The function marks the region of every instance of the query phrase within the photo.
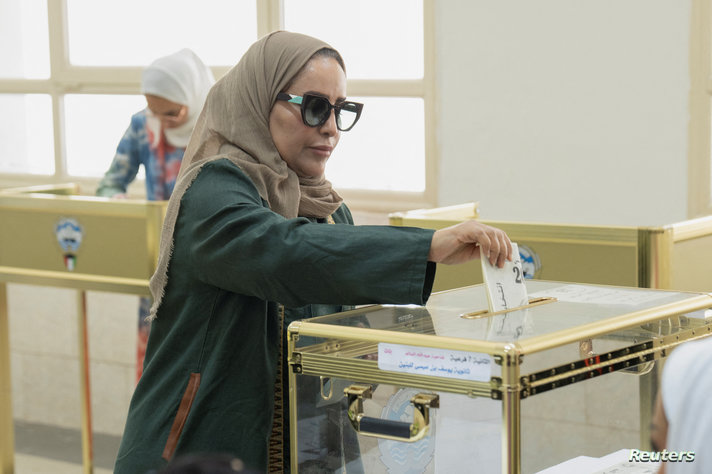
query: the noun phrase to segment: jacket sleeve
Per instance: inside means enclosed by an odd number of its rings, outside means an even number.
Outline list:
[[[317,224],[303,218],[286,219],[267,208],[249,178],[236,166],[227,160],[220,160],[205,165],[194,182],[184,195],[174,237],[176,249],[186,244],[191,271],[200,281],[229,291],[283,303],[288,306],[301,306],[307,304],[424,304],[430,294],[434,272],[434,264],[426,262],[434,230],[391,226],[356,226],[345,224]]]
[[[140,161],[138,147],[138,135],[134,129],[133,119],[131,126],[127,129],[119,143],[117,150],[109,169],[105,174],[98,186],[96,193],[97,196],[110,197],[116,194],[126,193],[129,184],[135,179],[140,165]]]

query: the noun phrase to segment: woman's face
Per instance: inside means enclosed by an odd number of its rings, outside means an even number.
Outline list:
[[[326,163],[339,140],[340,134],[335,121],[334,111],[332,109],[328,120],[320,126],[310,127],[304,124],[302,120],[300,106],[278,99],[270,112],[269,127],[273,141],[282,158],[299,177],[320,177],[324,175]],[[346,77],[344,71],[335,59],[321,56],[311,59],[300,74],[286,92],[291,95],[302,96],[306,93],[315,93],[327,97],[332,105],[346,98]]]
[[[173,102],[161,97],[149,94],[146,94],[147,106],[151,114],[160,120],[162,127],[167,128],[174,128],[186,123],[188,116],[187,106]]]

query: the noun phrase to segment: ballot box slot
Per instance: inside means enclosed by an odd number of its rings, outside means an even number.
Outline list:
[[[528,304],[504,310],[491,312],[487,309],[478,310],[473,312],[464,313],[459,316],[464,319],[478,319],[497,315],[521,310],[545,304],[556,302],[558,300],[553,297],[539,297],[530,299]]]

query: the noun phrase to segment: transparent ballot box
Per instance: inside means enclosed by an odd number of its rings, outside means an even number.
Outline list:
[[[461,472],[536,472],[579,455],[599,456],[624,448],[640,447],[642,405],[638,396],[638,378],[680,343],[712,334],[712,294],[542,281],[526,282],[530,304],[504,312],[490,313],[483,284],[433,294],[426,306],[377,305],[292,323],[288,331],[290,378],[290,428],[292,472],[444,473]]]
[[[712,291],[712,273],[708,271],[708,262],[712,261],[712,216],[658,225],[643,225],[617,226],[498,221],[479,216],[478,206],[475,202],[460,205],[395,213],[388,216],[391,225],[440,229],[466,220],[480,217],[480,221],[504,230],[512,240],[518,243],[525,278],[536,279],[707,292]],[[436,291],[483,283],[479,262],[471,262],[461,265],[439,267],[434,286]]]

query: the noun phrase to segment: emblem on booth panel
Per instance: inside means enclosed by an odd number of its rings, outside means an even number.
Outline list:
[[[83,233],[81,225],[75,219],[67,218],[63,218],[55,225],[55,235],[60,246],[64,254],[64,263],[66,268],[70,271],[74,270],[76,263],[76,253],[82,243]]]
[[[422,439],[414,443],[382,439],[378,440],[379,449],[382,463],[387,467],[389,473],[415,474],[424,472],[425,468],[432,462],[435,446],[435,414],[431,409],[430,414],[430,426],[428,434]],[[410,401],[420,390],[411,389],[401,389],[391,396],[381,412],[381,419],[411,423],[413,420],[413,410],[415,409]]]
[[[523,276],[527,279],[532,279],[537,277],[541,269],[541,262],[539,256],[529,247],[522,244],[518,244]]]

